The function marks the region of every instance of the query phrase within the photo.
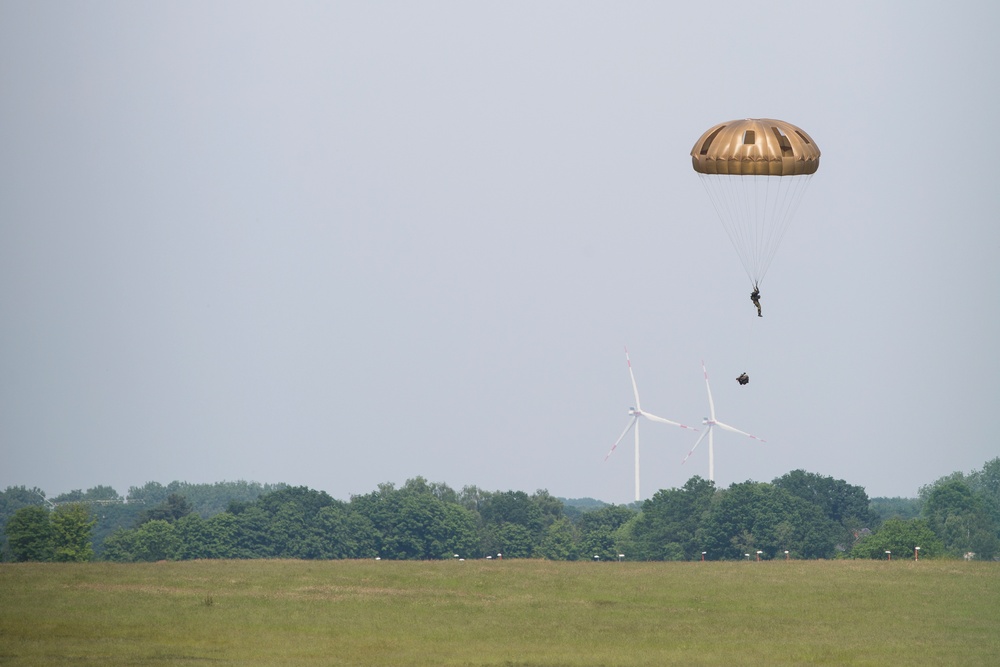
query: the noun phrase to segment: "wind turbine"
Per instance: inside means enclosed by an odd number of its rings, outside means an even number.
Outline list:
[[[607,460],[629,431],[634,428],[635,446],[635,500],[640,501],[640,475],[639,452],[639,427],[638,423],[639,417],[644,417],[653,421],[664,423],[695,431],[699,430],[676,422],[656,416],[641,410],[637,387],[626,346],[625,351],[626,359],[634,393],[635,403],[634,407],[629,408],[630,421],[625,429],[616,441],[606,456],[605,461]]]
[[[708,435],[709,459],[709,481],[714,481],[714,461],[713,430],[715,426],[725,430],[746,436],[752,439],[762,442],[767,442],[763,439],[732,427],[716,420],[715,413],[714,403],[711,392],[706,368],[703,360],[702,362],[703,371],[705,379],[709,402],[710,416],[705,418],[702,423],[708,427],[697,440],[691,450],[683,460],[682,465],[687,461],[704,438]]]

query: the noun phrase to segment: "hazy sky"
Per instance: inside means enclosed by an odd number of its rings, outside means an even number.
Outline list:
[[[723,432],[716,439],[716,482],[767,481],[799,468],[862,485],[871,496],[914,496],[920,486],[956,470],[968,472],[1000,454],[993,417],[1000,405],[1000,189],[995,185],[1000,101],[1000,5],[994,2],[690,2],[685,10],[667,2],[0,2],[0,485],[39,486],[51,495],[106,484],[121,492],[148,482],[247,480],[310,486],[342,499],[420,475],[432,481],[629,503],[634,492],[631,439],[603,461],[634,403],[623,350],[628,345],[644,410],[697,427],[708,409],[701,366],[706,361],[719,419],[767,439],[766,445]],[[690,163],[691,146],[712,124],[747,117],[781,118],[805,129],[822,149],[821,165],[762,285],[764,318],[756,318],[746,276]],[[698,434],[648,422],[642,430],[642,496],[708,474],[707,449],[679,465]]]

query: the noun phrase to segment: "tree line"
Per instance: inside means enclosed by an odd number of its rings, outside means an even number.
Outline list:
[[[862,487],[798,469],[768,483],[748,481],[722,489],[696,475],[679,488],[660,490],[652,498],[630,506],[558,499],[545,491],[486,491],[471,485],[458,490],[417,476],[398,487],[384,483],[373,492],[342,501],[309,487],[269,486],[241,482],[212,485],[154,484],[131,489],[127,498],[119,498],[109,486],[74,493],[48,507],[39,493],[15,486],[0,494],[0,518],[4,519],[4,560],[20,561],[108,560],[126,562],[162,560],[280,558],[313,559],[377,558],[390,559],[504,558],[544,558],[556,560],[658,560],[885,558],[887,552],[907,556],[919,545],[921,557],[1000,558],[1000,461],[998,457],[971,474],[955,473],[922,488],[917,499],[869,499]]]

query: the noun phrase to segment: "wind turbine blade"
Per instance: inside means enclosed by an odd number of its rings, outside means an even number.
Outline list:
[[[640,413],[645,417],[653,421],[664,423],[695,431],[700,430],[695,428],[676,422],[660,417],[653,415],[647,412]]]
[[[640,405],[639,396],[635,379],[627,349],[625,346],[625,351],[626,359],[633,389],[635,401],[635,406],[636,410],[641,410]]]
[[[712,427],[711,423],[706,430],[701,434],[690,451],[685,457],[682,461],[682,466],[694,452],[697,447],[702,441],[709,432],[710,434]]]
[[[720,422],[715,422],[715,426],[716,425],[723,429],[728,431],[746,436],[752,439],[757,440],[761,442],[767,442],[763,439],[735,428]]]
[[[606,461],[615,450],[618,445],[629,431],[636,424],[637,420],[637,416],[633,415],[626,428],[615,442],[614,444],[606,456],[604,460]]]
[[[702,359],[703,372],[707,390],[709,402],[710,410],[710,419],[714,421],[715,415],[714,403],[711,392],[707,372],[704,361]]]

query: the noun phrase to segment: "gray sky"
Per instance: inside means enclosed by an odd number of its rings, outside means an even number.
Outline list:
[[[719,419],[767,439],[764,445],[724,432],[716,438],[716,482],[768,481],[798,467],[864,486],[871,496],[909,496],[941,475],[978,468],[1000,452],[991,417],[1000,402],[1000,281],[994,127],[1000,114],[1000,6],[992,2],[687,3],[687,9],[661,2],[0,2],[0,485],[39,486],[51,494],[108,483],[121,493],[147,482],[242,480],[308,485],[343,499],[421,474],[431,481],[626,502],[634,495],[631,440],[603,462],[633,403],[623,349],[628,346],[645,410],[696,426],[708,411],[700,361],[707,363]],[[821,165],[762,285],[764,318],[756,318],[745,275],[687,155],[699,135],[715,123],[746,117],[776,117],[803,127],[823,150]],[[707,450],[679,464],[698,435],[660,424],[642,424],[642,496],[708,473]],[[752,382],[743,388],[732,379],[745,370]]]

